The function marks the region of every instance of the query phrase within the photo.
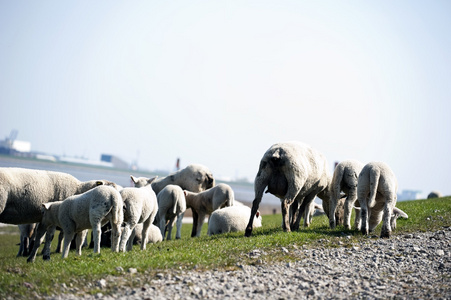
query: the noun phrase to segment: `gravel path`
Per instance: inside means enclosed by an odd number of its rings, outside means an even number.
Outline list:
[[[140,288],[126,287],[126,279],[119,277],[108,277],[95,283],[98,287],[116,286],[114,295],[90,295],[76,296],[69,294],[81,292],[68,288],[68,294],[50,297],[45,299],[205,299],[384,299],[392,298],[403,299],[451,299],[451,227],[435,232],[407,234],[393,237],[389,239],[369,238],[350,246],[346,243],[341,242],[338,248],[329,249],[321,246],[320,240],[318,246],[306,248],[302,247],[279,248],[271,251],[282,251],[297,258],[294,262],[269,265],[262,262],[258,257],[269,254],[257,249],[248,254],[258,263],[254,266],[250,265],[239,265],[236,271],[177,271],[173,273],[160,273],[153,278],[144,282]],[[132,269],[124,272],[128,277],[136,275]]]

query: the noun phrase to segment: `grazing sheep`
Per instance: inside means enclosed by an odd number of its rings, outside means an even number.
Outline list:
[[[394,212],[397,199],[397,180],[393,172],[389,166],[382,162],[371,162],[364,166],[359,176],[357,189],[358,201],[360,205],[361,225],[361,230],[363,234],[368,235],[383,219],[383,223],[381,233],[381,238],[389,238],[393,227],[396,227],[396,218]],[[401,211],[404,217],[408,216]]]
[[[428,194],[427,199],[438,198],[442,197],[442,194],[438,191],[432,191]]]
[[[259,207],[265,187],[268,187],[266,191],[281,199],[281,207],[283,219],[283,230],[286,231],[298,230],[300,219],[304,214],[304,225],[309,226],[309,217],[307,217],[312,203],[316,195],[325,190],[328,186],[330,176],[327,170],[327,162],[324,156],[309,146],[299,142],[286,142],[272,145],[266,152],[261,160],[258,172],[256,176],[254,184],[255,196],[252,207],[251,215],[246,229],[245,236],[250,236],[252,232],[253,219]]]
[[[152,187],[157,195],[163,188],[169,184],[173,184],[179,186],[184,190],[195,192],[201,192],[208,189],[213,187],[215,183],[212,173],[210,172],[208,168],[202,165],[192,164],[183,169],[176,172],[166,177],[160,178],[156,180],[152,183]]]
[[[153,222],[158,210],[157,198],[155,193],[152,188],[151,183],[157,178],[155,177],[150,179],[143,177],[136,178],[133,176],[130,176],[136,187],[124,188],[120,191],[124,204],[124,214],[125,226],[121,238],[119,250],[125,252],[127,246],[128,251],[132,250],[134,235],[134,227],[139,223],[143,223],[143,230],[142,235],[144,239],[143,243],[141,243],[141,250],[145,250],[147,242],[147,234],[149,227]]]
[[[41,209],[43,203],[57,201],[61,201],[72,195],[80,194],[102,184],[116,186],[111,182],[103,180],[95,180],[82,182],[69,174],[57,172],[18,168],[0,168],[0,223],[17,224],[39,223],[42,217]]]
[[[329,204],[329,209],[327,212],[329,219],[330,228],[333,229],[336,225],[336,218],[337,204],[339,204],[341,198],[346,197],[344,204],[344,225],[346,229],[351,229],[350,221],[352,208],[357,199],[357,187],[359,175],[363,167],[362,163],[356,160],[346,160],[339,163],[334,170],[330,188],[331,194]],[[341,197],[341,191],[343,191],[345,195]],[[359,219],[356,217],[357,223]]]
[[[34,237],[35,229],[37,224],[36,223],[33,223],[29,224],[22,224],[18,225],[18,226],[20,233],[20,245],[17,257],[22,256],[28,256],[34,244]]]
[[[220,234],[225,233],[231,232],[244,231],[245,229],[251,213],[251,208],[243,205],[235,205],[223,208],[213,211],[209,219],[208,228],[208,235]],[[253,223],[253,227],[262,227],[262,218],[259,212],[257,212],[254,218]]]
[[[174,223],[177,222],[176,226],[177,228],[176,235],[176,239],[181,239],[181,233],[182,221],[186,208],[186,202],[184,192],[180,186],[170,184],[165,187],[159,192],[157,196],[158,206],[158,213],[155,219],[155,224],[160,228],[163,239],[165,238],[165,233],[167,228],[167,235],[166,239],[171,241],[172,230]]]
[[[229,185],[221,183],[214,187],[208,190],[198,193],[191,192],[186,190],[184,192],[186,200],[186,207],[192,209],[193,217],[193,227],[191,237],[199,237],[201,233],[202,226],[204,222],[206,215],[211,215],[212,212],[220,208],[228,206],[232,206],[234,201],[234,193],[232,189]]]
[[[160,228],[152,224],[149,227],[148,234],[147,243],[155,243],[160,242],[164,239],[163,238],[161,234]],[[143,227],[142,223],[136,225],[134,229],[135,233],[134,244],[141,244],[142,242],[142,231]]]
[[[120,194],[115,188],[108,186],[102,185],[79,195],[75,195],[68,198],[63,201],[59,201],[43,204],[41,225],[53,234],[57,225],[64,231],[64,244],[62,254],[62,258],[67,258],[70,245],[75,233],[82,233],[77,236],[77,253],[81,256],[81,251],[82,241],[85,239],[88,229],[92,229],[94,233],[94,253],[100,253],[100,242],[101,226],[109,221],[112,226],[112,251],[118,252],[119,248],[119,240],[121,232],[121,225],[123,221],[123,202]],[[40,245],[42,236],[38,233],[35,244],[28,260],[30,262],[35,260],[36,252]]]

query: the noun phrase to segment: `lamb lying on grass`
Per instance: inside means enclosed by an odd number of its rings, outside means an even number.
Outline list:
[[[139,223],[143,223],[142,236],[145,237],[143,243],[141,243],[141,250],[145,250],[147,242],[147,234],[149,227],[153,222],[158,211],[158,207],[156,195],[152,188],[151,184],[157,177],[151,179],[143,177],[136,178],[133,176],[130,176],[136,187],[124,188],[120,191],[124,204],[124,216],[125,226],[121,238],[119,250],[125,252],[127,246],[128,251],[132,250],[134,235],[134,227]]]
[[[165,234],[167,229],[167,235],[166,239],[171,240],[172,233],[172,229],[175,222],[177,223],[176,226],[177,229],[176,234],[176,239],[181,239],[181,233],[182,221],[186,208],[186,202],[184,193],[181,187],[174,185],[168,185],[160,191],[157,196],[158,206],[158,213],[155,219],[155,224],[160,228],[163,239],[165,238]]]
[[[206,215],[211,215],[212,212],[220,208],[228,206],[232,206],[234,201],[234,193],[232,189],[229,185],[221,183],[214,187],[210,189],[203,192],[197,193],[192,192],[184,190],[186,201],[186,207],[192,209],[193,219],[193,227],[191,237],[199,237],[201,233],[202,226],[204,222]]]
[[[359,176],[357,189],[358,199],[360,204],[361,226],[361,230],[363,234],[368,235],[383,219],[383,223],[381,233],[381,238],[386,238],[390,237],[391,232],[396,226],[396,217],[401,216],[407,218],[407,214],[398,209],[395,209],[397,198],[397,181],[393,172],[389,166],[382,162],[371,162],[364,166]]]
[[[152,224],[149,227],[147,239],[147,243],[155,243],[160,242],[164,239],[163,238],[161,234],[160,228]],[[142,231],[143,227],[142,223],[136,225],[134,229],[135,233],[134,244],[141,244],[142,242]]]
[[[208,228],[208,235],[220,234],[224,233],[233,232],[244,231],[245,229],[251,213],[251,209],[247,206],[241,205],[235,205],[223,208],[213,211],[209,219]],[[262,227],[262,218],[259,212],[257,212],[254,218],[253,227]]]
[[[352,208],[357,199],[357,192],[358,178],[363,166],[361,162],[354,160],[346,160],[341,162],[336,166],[331,183],[331,188],[330,186],[331,194],[329,204],[329,211],[327,212],[331,229],[335,228],[336,224],[336,219],[335,215],[338,203],[342,197],[340,192],[344,192],[346,199],[344,202],[344,225],[346,229],[351,229],[350,221]],[[356,226],[359,221],[357,217],[356,217]]]
[[[297,142],[286,142],[272,145],[266,152],[261,160],[258,172],[254,181],[255,198],[253,202],[250,219],[246,229],[245,236],[250,236],[252,232],[253,219],[258,209],[266,187],[268,192],[281,199],[283,223],[283,231],[299,230],[300,217],[304,216],[304,225],[309,226],[309,219],[308,215],[311,209],[311,205],[316,195],[323,191],[328,187],[330,175],[328,173],[327,161],[322,154],[305,144]]]
[[[80,195],[75,195],[68,198],[63,201],[52,202],[43,204],[41,225],[45,230],[40,232],[38,231],[35,244],[27,262],[33,262],[36,256],[37,249],[39,248],[44,233],[47,228],[52,235],[57,225],[64,231],[64,243],[62,257],[67,258],[70,245],[75,233],[82,232],[77,238],[77,253],[81,256],[81,243],[86,236],[87,229],[92,229],[94,240],[94,253],[100,253],[100,242],[101,226],[109,221],[112,226],[112,251],[118,252],[119,248],[119,240],[121,232],[121,225],[123,221],[123,203],[120,193],[113,187],[101,185]],[[44,257],[50,258],[50,253],[44,253]],[[44,249],[50,249],[50,245]]]

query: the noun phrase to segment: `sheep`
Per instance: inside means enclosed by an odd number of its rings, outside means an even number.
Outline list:
[[[147,243],[155,243],[160,242],[164,239],[163,238],[161,234],[160,228],[152,224],[149,227],[148,234]],[[135,233],[134,244],[141,244],[142,242],[142,231],[143,227],[142,223],[135,225],[134,231]]]
[[[322,154],[305,144],[298,142],[288,142],[273,144],[266,152],[261,160],[258,172],[256,176],[254,184],[255,198],[253,202],[251,214],[245,233],[247,237],[251,236],[252,230],[253,219],[257,211],[262,198],[265,187],[268,187],[266,191],[281,199],[281,206],[283,221],[283,230],[288,232],[294,230],[298,230],[301,216],[304,214],[304,225],[309,225],[309,218],[307,216],[309,212],[311,204],[318,193],[322,192],[326,196],[329,194],[323,191],[328,187],[330,175],[327,170],[327,161]],[[289,208],[292,212],[290,217]]]
[[[20,233],[20,245],[17,257],[22,256],[28,256],[29,252],[33,248],[34,242],[34,237],[35,229],[37,224],[36,223],[33,223],[29,224],[22,224],[18,225],[18,226]]]
[[[171,240],[172,230],[174,223],[177,222],[176,226],[177,228],[176,235],[176,239],[181,239],[181,229],[183,216],[185,212],[186,208],[186,202],[184,193],[181,187],[174,185],[170,184],[165,187],[159,192],[157,196],[158,206],[158,211],[157,215],[155,219],[156,225],[160,228],[162,236],[164,240],[166,229],[167,227],[167,240]]]
[[[347,200],[344,201],[344,225],[346,229],[350,229],[351,210],[357,199],[357,187],[359,175],[363,167],[362,163],[356,160],[346,160],[339,163],[334,170],[330,189],[331,193],[329,201],[327,214],[329,218],[329,224],[331,229],[335,228],[336,224],[337,224],[336,219],[337,205],[343,197],[340,193],[343,191]],[[356,217],[357,223],[359,219]]]
[[[151,184],[157,178],[155,177],[150,179],[143,177],[137,178],[131,175],[131,178],[136,187],[124,188],[120,191],[124,204],[124,214],[125,226],[121,237],[119,249],[125,253],[126,247],[128,251],[132,250],[133,245],[134,233],[133,228],[139,223],[143,223],[143,233],[142,231],[143,241],[141,244],[141,250],[145,250],[147,242],[147,234],[149,227],[153,222],[158,211],[158,207],[156,195],[152,188]]]
[[[213,211],[209,219],[208,228],[208,235],[220,234],[224,233],[242,231],[246,229],[247,222],[251,213],[250,207],[242,205],[235,205],[223,208]],[[262,227],[262,218],[259,212],[257,212],[254,218],[253,223],[253,227]]]
[[[82,233],[77,236],[77,253],[81,256],[81,250],[82,242],[85,238],[89,228],[92,229],[94,237],[94,253],[100,253],[100,242],[101,226],[109,221],[112,227],[112,252],[118,252],[119,248],[119,240],[121,233],[121,225],[123,221],[123,203],[121,195],[115,188],[109,186],[101,185],[82,194],[69,197],[63,201],[50,202],[42,204],[42,216],[41,225],[53,233],[57,225],[64,231],[64,244],[62,254],[62,258],[67,258],[70,245],[75,233]],[[29,262],[33,262],[41,242],[42,235],[37,235],[35,244],[28,260]]]
[[[358,200],[360,205],[361,225],[361,231],[364,235],[368,235],[383,219],[383,223],[381,233],[381,238],[389,238],[393,227],[395,229],[397,215],[394,211],[397,199],[397,180],[394,173],[386,163],[380,162],[370,162],[364,166],[358,178],[357,192]],[[398,209],[402,213],[401,216],[406,217],[408,215]]]
[[[213,187],[215,184],[215,182],[212,174],[207,167],[197,164],[192,164],[183,169],[176,172],[166,177],[160,178],[156,180],[152,183],[152,187],[157,195],[163,188],[169,184],[179,185],[182,189],[194,192],[201,192],[208,189]]]
[[[42,203],[57,201],[61,201],[72,195],[80,194],[97,186],[104,184],[114,186],[116,185],[111,182],[103,180],[94,180],[82,182],[71,175],[66,173],[40,170],[17,168],[0,168],[0,223],[17,224],[27,224],[40,222],[42,217],[41,209]]]
[[[443,197],[441,193],[442,192],[436,191],[432,191],[428,194],[427,199],[430,199]]]
[[[191,237],[199,237],[201,233],[202,226],[205,220],[206,215],[211,215],[212,212],[220,208],[228,206],[232,206],[234,201],[234,193],[231,187],[227,184],[221,183],[214,187],[202,192],[196,193],[184,190],[186,201],[186,207],[192,209],[193,217],[193,225]]]

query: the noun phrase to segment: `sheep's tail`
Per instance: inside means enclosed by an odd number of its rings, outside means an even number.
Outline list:
[[[380,171],[379,169],[373,169],[370,173],[369,180],[370,178],[370,194],[368,203],[368,207],[371,208],[375,206],[376,202],[376,197],[378,185],[379,185]]]

